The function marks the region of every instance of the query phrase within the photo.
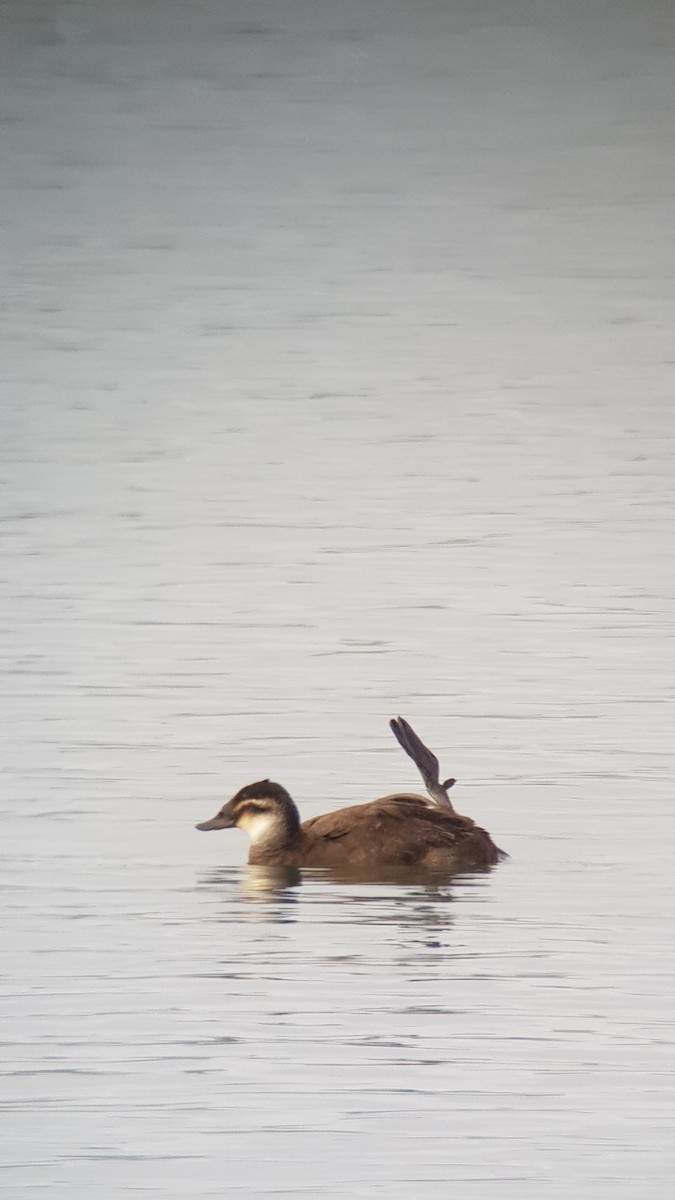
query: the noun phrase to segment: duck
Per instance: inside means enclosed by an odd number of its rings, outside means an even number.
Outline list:
[[[267,778],[244,786],[210,819],[196,825],[201,832],[235,828],[243,830],[250,839],[248,865],[327,869],[362,874],[370,870],[416,870],[452,873],[487,870],[505,857],[487,832],[468,817],[456,812],[446,793],[456,782],[453,778],[440,783],[437,759],[400,716],[389,723],[403,749],[415,762],[427,786],[428,797],[412,792],[398,792],[364,803],[331,811],[303,821],[289,792],[282,785]]]

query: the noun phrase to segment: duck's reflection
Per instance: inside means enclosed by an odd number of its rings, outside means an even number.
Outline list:
[[[268,925],[293,923],[297,920],[296,909],[298,898],[298,888],[302,881],[300,869],[293,867],[277,867],[248,866],[238,867],[213,868],[198,878],[198,886],[208,890],[217,901],[217,920],[229,923],[241,922]]]
[[[426,929],[427,935],[451,924],[453,918],[449,910],[459,895],[483,885],[489,872],[454,874],[446,872],[422,872],[418,869],[389,869],[354,871],[273,866],[218,867],[205,873],[199,879],[199,885],[216,894],[225,905],[221,919],[228,921],[252,921],[273,924],[288,924],[299,920],[301,900],[307,916],[307,902],[319,910],[319,916],[328,923],[355,920],[358,924],[399,925]]]
[[[279,896],[293,902],[297,902],[297,897],[291,892],[302,883],[302,872],[298,867],[290,866],[248,866],[243,873],[242,884],[242,891],[244,898],[254,900],[271,896]],[[289,891],[291,895],[285,896]]]

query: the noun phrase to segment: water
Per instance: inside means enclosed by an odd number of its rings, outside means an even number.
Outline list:
[[[194,1196],[441,1197],[455,1184],[466,1200],[669,1197],[673,1172],[672,894],[673,498],[673,28],[668,4],[400,3],[40,3],[4,4],[3,204],[7,276],[1,443],[2,531],[3,1092],[4,1194],[9,1197]],[[192,827],[242,784],[269,774],[289,787],[306,816],[418,783],[385,722],[403,712],[459,781],[453,796],[512,856],[492,873],[433,885],[336,884],[315,872],[288,883],[247,870],[241,833],[199,835]]]

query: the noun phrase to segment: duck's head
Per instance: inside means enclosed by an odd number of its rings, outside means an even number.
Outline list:
[[[294,803],[288,792],[279,784],[269,780],[263,780],[241,788],[221,809],[213,819],[197,824],[196,829],[203,831],[217,830],[237,827],[245,831],[253,844],[275,841],[288,841],[297,834],[300,824],[298,812]]]

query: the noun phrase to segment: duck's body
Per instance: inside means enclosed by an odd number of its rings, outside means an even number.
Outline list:
[[[425,797],[412,793],[397,793],[367,803],[329,812],[301,823],[297,808],[288,792],[279,784],[265,780],[243,787],[212,820],[199,824],[197,829],[210,830],[239,826],[252,838],[248,862],[255,865],[328,868],[362,873],[369,870],[418,868],[422,870],[455,872],[484,869],[496,864],[503,855],[486,831],[477,826],[470,818],[456,814],[448,802],[447,807],[434,806]]]

